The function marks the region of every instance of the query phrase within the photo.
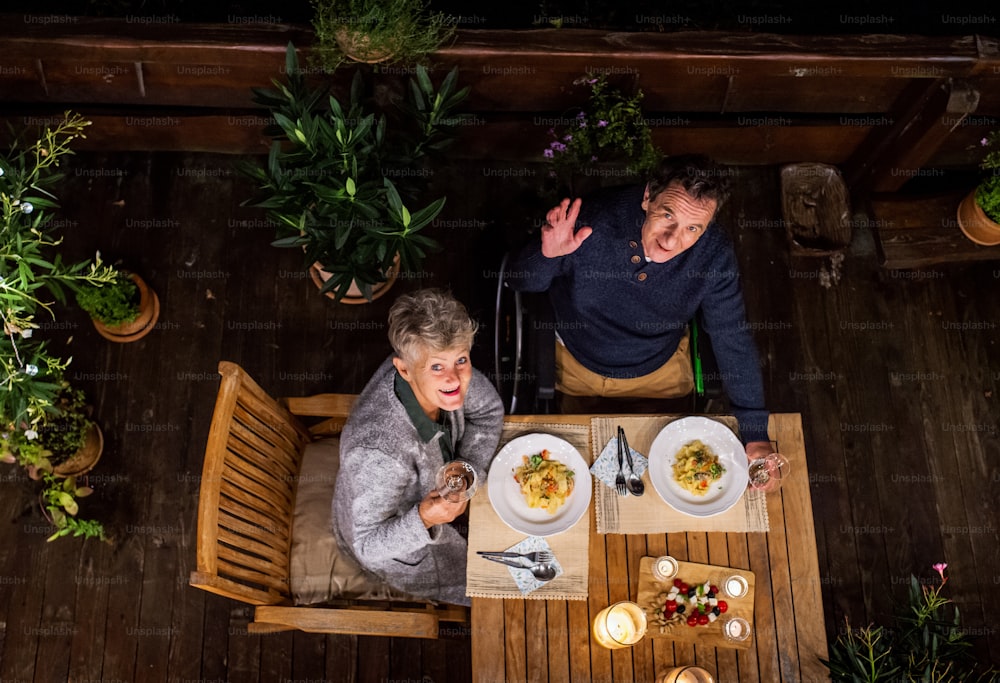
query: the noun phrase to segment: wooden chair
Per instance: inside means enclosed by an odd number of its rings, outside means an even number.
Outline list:
[[[440,621],[469,622],[469,608],[414,601],[378,601],[334,598],[321,606],[294,606],[291,588],[293,521],[300,468],[306,447],[315,439],[340,434],[356,395],[326,394],[280,402],[272,398],[235,363],[223,361],[219,365],[221,381],[207,443],[199,501],[196,570],[190,574],[190,585],[236,600],[257,606],[248,630],[255,634],[294,630],[324,633],[438,638]],[[295,416],[326,418],[309,429]]]

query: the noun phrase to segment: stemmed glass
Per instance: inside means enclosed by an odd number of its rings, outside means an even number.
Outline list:
[[[437,492],[443,498],[451,502],[460,502],[470,499],[475,493],[479,486],[479,480],[475,469],[470,462],[459,459],[455,459],[443,465],[438,471],[436,477]]]
[[[772,453],[766,456],[751,461],[749,465],[749,484],[752,489],[768,492],[776,491],[780,486],[783,479],[788,474],[789,466],[787,459],[779,453]]]

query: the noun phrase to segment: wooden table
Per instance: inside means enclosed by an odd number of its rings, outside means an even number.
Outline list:
[[[673,665],[696,664],[712,672],[720,683],[806,683],[829,680],[828,672],[818,659],[828,656],[808,477],[800,414],[771,414],[769,432],[791,464],[792,474],[779,493],[768,495],[769,533],[672,533],[652,535],[599,535],[591,523],[589,594],[588,601],[564,601],[473,598],[472,605],[472,669],[474,680],[484,683],[549,682],[648,682]],[[611,602],[636,599],[640,557],[669,554],[679,559],[749,569],[756,573],[755,645],[746,651],[692,645],[666,639],[646,639],[631,649],[610,651],[594,643],[591,634],[592,618]],[[508,416],[510,422],[553,422],[552,415]],[[560,415],[559,422],[590,425],[591,415]]]

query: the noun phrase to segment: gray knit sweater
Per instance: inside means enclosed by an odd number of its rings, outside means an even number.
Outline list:
[[[444,462],[437,437],[424,444],[393,389],[395,371],[390,358],[380,366],[356,402],[340,439],[340,467],[333,498],[333,526],[340,547],[354,556],[363,567],[385,579],[390,585],[417,596],[465,606],[471,601],[465,596],[467,543],[452,526],[445,524],[426,529],[418,514],[418,504],[435,486],[435,474]],[[482,481],[495,453],[503,422],[503,405],[494,387],[481,372],[474,370],[462,410],[444,413],[449,420],[456,456],[474,464]]]

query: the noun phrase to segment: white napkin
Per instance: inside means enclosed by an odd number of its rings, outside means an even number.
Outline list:
[[[608,443],[590,468],[591,473],[608,487],[614,490],[616,477],[619,470],[617,457],[618,437],[613,437]],[[630,446],[636,475],[642,477],[648,466],[648,459]],[[627,478],[629,470],[627,458],[623,458],[623,469]]]
[[[547,583],[539,580],[526,568],[517,568],[508,566],[510,573],[522,595],[526,595]],[[522,554],[539,551],[552,550],[544,537],[530,536],[510,547],[506,551]],[[555,557],[550,564],[556,569],[556,575],[553,579],[563,574],[563,569]]]

